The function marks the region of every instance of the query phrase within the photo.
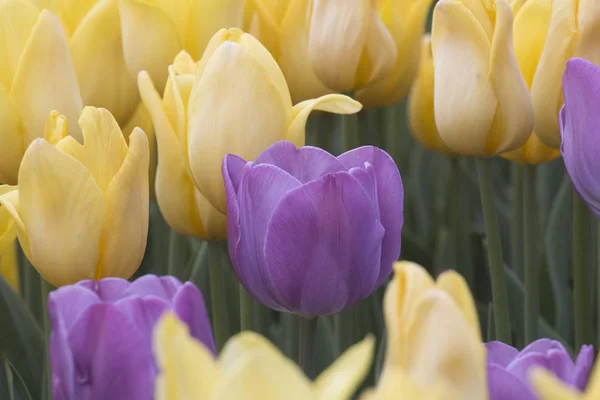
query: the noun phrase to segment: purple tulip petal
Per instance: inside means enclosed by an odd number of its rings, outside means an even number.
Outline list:
[[[302,147],[297,149],[291,142],[285,141],[281,141],[274,144],[264,151],[260,155],[256,160],[255,164],[269,164],[277,166],[296,178],[302,183],[306,183],[325,175],[325,174],[343,171],[347,169],[338,159],[329,153],[319,148],[310,146]]]
[[[544,338],[535,341],[526,346],[520,353],[521,356],[527,354],[531,353],[546,354],[549,352],[554,350],[564,352],[562,353],[568,354],[566,348],[559,342],[555,340]]]
[[[75,381],[75,368],[73,360],[73,356],[68,344],[67,336],[67,332],[62,322],[58,322],[54,313],[50,312],[50,316],[52,323],[52,331],[50,335],[49,352],[52,375],[52,391],[54,400],[65,400],[81,398],[79,391],[79,387]]]
[[[211,327],[207,322],[209,321],[208,315],[203,297],[199,290],[193,284],[186,282],[181,290],[177,293],[173,299],[173,310],[181,320],[188,324],[191,335],[204,344],[213,354],[217,354]]]
[[[237,259],[237,247],[239,246],[240,236],[239,205],[237,195],[243,171],[247,163],[242,158],[235,155],[228,154],[224,158],[222,167],[222,171],[226,195],[227,211],[228,243],[228,250],[233,265],[239,265]],[[242,278],[238,278],[243,282]]]
[[[593,346],[589,345],[583,345],[579,353],[575,362],[575,367],[572,375],[571,382],[574,387],[583,392],[586,387],[593,367],[594,359],[594,350]]]
[[[226,189],[229,184],[231,190],[231,195],[237,195],[238,190],[244,168],[248,163],[242,158],[236,155],[228,154],[223,158],[222,172],[225,183]]]
[[[309,316],[335,313],[348,307],[370,294],[377,280],[381,255],[381,244],[385,231],[379,222],[371,200],[358,180],[347,172],[338,172],[310,182],[288,193],[278,204],[271,218],[266,234],[265,255],[269,272],[281,299],[290,311]]]
[[[128,317],[113,304],[105,303],[91,306],[78,321],[70,333],[68,338],[74,358],[76,371],[76,381],[81,386],[82,396],[77,398],[89,400],[109,399],[114,400],[149,399],[153,398],[154,364],[151,348],[144,345],[144,336]]]
[[[70,331],[73,325],[79,318],[91,305],[101,303],[100,299],[95,292],[84,287],[75,285],[62,287],[52,292],[48,296],[48,310],[53,329],[59,325],[63,326],[66,332]]]
[[[172,276],[168,276],[158,277],[154,275],[144,275],[131,283],[127,289],[123,292],[122,297],[130,296],[134,295],[139,296],[157,296],[170,303],[170,301],[182,284],[178,279]]]
[[[370,146],[364,146],[342,154],[337,158],[348,168],[365,168],[366,162],[372,165],[376,174],[381,223],[385,229],[385,236],[383,240],[382,251],[381,270],[376,286],[380,286],[391,273],[393,262],[397,261],[401,250],[401,232],[403,224],[403,200],[404,194],[402,182],[399,171],[393,159],[383,150]]]
[[[565,352],[557,350],[550,350],[547,354],[535,353],[522,353],[505,369],[510,373],[524,380],[528,384],[530,384],[529,375],[531,368],[535,366],[545,367],[561,380],[566,383],[570,383],[572,371],[574,366],[569,354]]]
[[[487,369],[487,377],[489,390],[490,400],[537,400],[537,398],[525,383],[498,365],[494,364],[488,364]]]
[[[565,104],[560,116],[560,122],[562,139],[561,152],[563,156],[566,169],[577,192],[586,203],[596,218],[600,220],[600,186],[598,178],[600,174],[600,165],[597,161],[597,156],[600,152],[600,102],[600,68],[586,60],[577,58],[569,60],[563,78],[563,84]]]
[[[269,275],[262,266],[265,265],[265,256],[263,251],[268,222],[276,206],[284,195],[291,190],[300,186],[300,182],[289,174],[281,169],[271,165],[261,164],[245,169],[242,176],[238,193],[238,199],[240,210],[240,229],[242,233],[232,261],[237,260],[233,266],[238,277],[248,291],[262,303],[277,310],[279,303],[273,290],[273,284]]]
[[[502,367],[506,367],[516,358],[519,353],[519,351],[513,347],[505,344],[499,341],[493,341],[484,344],[487,350],[487,362],[496,364]]]
[[[96,293],[99,298],[104,302],[112,302],[121,298],[125,290],[129,287],[130,283],[129,281],[121,278],[105,278],[98,281],[89,280],[77,282],[76,286],[84,287]]]

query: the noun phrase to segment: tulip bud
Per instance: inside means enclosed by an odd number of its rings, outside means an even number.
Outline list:
[[[436,124],[443,141],[458,154],[487,157],[519,148],[526,142],[533,128],[533,111],[526,83],[518,68],[513,47],[512,32],[513,17],[511,9],[505,0],[486,1],[482,0],[441,0],[435,7],[433,19],[432,42],[435,87],[434,102]]]
[[[402,181],[396,165],[389,155],[380,149],[368,146],[349,151],[336,158],[325,151],[314,147],[297,148],[290,142],[283,141],[273,145],[259,155],[255,162],[247,162],[236,155],[228,155],[223,162],[223,173],[227,195],[229,251],[236,274],[249,293],[262,303],[274,309],[291,312],[305,316],[327,315],[345,310],[369,295],[385,281],[400,253],[403,195]]]
[[[25,0],[9,0],[0,3],[0,48],[7,49],[0,52],[0,120],[2,124],[0,131],[0,146],[2,153],[0,160],[0,183],[16,184],[19,167],[25,150],[34,139],[42,136],[47,115],[52,110],[57,110],[71,119],[75,119],[79,114],[83,106],[78,84],[67,40],[57,17],[45,10],[40,13],[35,7]],[[75,126],[71,133],[77,140],[81,140],[81,132]]]
[[[164,313],[174,313],[188,330],[189,334],[204,345],[207,356],[213,358],[216,351],[205,305],[202,295],[192,283],[183,284],[174,277],[157,277],[153,275],[146,275],[132,282],[116,278],[109,278],[96,281],[84,281],[60,288],[50,293],[48,297],[48,311],[52,325],[49,348],[52,373],[52,391],[55,399],[152,399],[155,385],[155,379],[158,373],[152,351],[152,333],[157,322]]]
[[[408,105],[408,120],[411,132],[416,141],[429,150],[452,156],[456,155],[444,142],[440,136],[435,122],[434,111],[434,73],[433,60],[431,52],[431,40],[429,35],[425,35],[422,40],[421,55],[417,76],[412,87]]]
[[[16,251],[16,244],[15,240],[17,235],[14,223],[8,211],[5,207],[0,207],[0,274],[11,286],[15,291],[19,291],[19,275]],[[2,189],[0,187],[0,193],[2,193]]]
[[[82,112],[79,124],[83,133],[83,145],[68,135],[57,141],[57,137],[67,133],[63,117],[51,114],[55,121],[47,124],[46,139],[36,139],[25,152],[19,173],[19,186],[0,196],[0,202],[10,213],[16,224],[19,241],[27,257],[44,279],[58,287],[84,279],[98,279],[111,276],[130,278],[138,268],[145,250],[148,228],[149,197],[148,186],[148,141],[143,131],[137,129],[131,134],[129,148],[117,123],[107,110],[87,107]],[[56,142],[54,147],[49,141]]]
[[[310,62],[316,75],[326,87],[339,92],[351,92],[380,81],[392,72],[397,59],[397,50],[394,39],[382,21],[377,11],[377,2],[372,0],[313,0],[312,5],[308,42],[308,50]]]
[[[563,98],[561,81],[567,60],[572,57],[579,57],[587,59],[598,65],[600,61],[600,42],[597,37],[600,29],[600,3],[596,0],[554,0],[552,4],[552,11],[545,42],[533,80],[531,94],[535,115],[535,131],[538,136],[545,144],[554,148],[559,148],[561,141],[558,120],[558,113],[563,103]]]
[[[356,97],[365,107],[386,107],[394,104],[406,96],[417,73],[419,64],[419,59],[422,53],[420,39],[424,32],[426,19],[433,0],[404,0],[399,2],[395,0],[384,0],[377,3],[377,9],[379,17],[394,39],[397,55],[393,70],[379,82],[368,86],[357,92]]]

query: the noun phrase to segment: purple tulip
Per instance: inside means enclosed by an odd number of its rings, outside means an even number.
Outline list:
[[[587,384],[594,358],[593,346],[583,345],[575,362],[564,347],[557,341],[546,339],[540,339],[528,345],[528,346],[520,352],[516,349],[501,342],[490,342],[485,344],[488,353],[487,358],[487,376],[490,395],[490,400],[535,400],[539,399],[531,388],[528,375],[532,367],[542,367],[549,370],[561,380],[579,391],[583,391]]]
[[[563,86],[565,103],[559,115],[559,122],[562,139],[561,151],[567,171],[574,187],[577,192],[597,219],[600,219],[600,163],[597,156],[600,152],[600,68],[587,60],[575,58],[568,61],[563,78]]]
[[[227,197],[229,251],[236,274],[248,292],[260,302],[274,309],[310,316],[333,314],[348,308],[369,295],[382,284],[391,273],[393,262],[399,258],[403,217],[403,189],[400,175],[395,163],[388,154],[378,148],[367,146],[352,150],[336,158],[322,149],[307,146],[297,149],[291,142],[281,141],[268,148],[252,163],[234,155],[227,155],[223,162],[223,173]]]
[[[118,278],[109,278],[98,281],[82,281],[76,284],[62,287],[50,293],[48,299],[48,310],[52,324],[52,332],[50,336],[50,352],[53,398],[57,400],[99,400],[103,399],[120,400],[149,400],[153,398],[155,376],[157,372],[152,351],[152,333],[154,324],[165,311],[172,310],[180,319],[188,324],[191,334],[216,353],[204,300],[199,290],[191,283],[183,284],[173,277],[157,277],[153,275],[146,275],[133,282]]]

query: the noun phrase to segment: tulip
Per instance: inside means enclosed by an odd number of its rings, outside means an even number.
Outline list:
[[[9,213],[5,207],[0,207],[0,274],[9,284],[15,291],[19,291],[19,281],[18,266],[16,252],[16,245],[15,241],[17,236],[16,232],[15,225]]]
[[[512,30],[513,18],[511,9],[505,0],[486,1],[482,0],[442,0],[437,3],[434,11],[431,43],[434,63],[434,78],[435,82],[434,105],[436,125],[444,142],[457,154],[485,157],[491,156],[519,148],[528,140],[533,128],[533,110],[526,83],[519,70],[513,49]]]
[[[251,400],[255,399],[268,400],[288,399],[293,400],[348,400],[369,371],[374,347],[374,339],[370,336],[349,349],[317,378],[314,383],[310,382],[295,363],[283,356],[277,348],[260,335],[250,332],[243,332],[230,339],[221,353],[219,359],[215,360],[209,350],[191,337],[186,327],[172,313],[165,313],[155,328],[153,346],[158,367],[160,371],[156,384],[155,399],[160,400],[208,399],[213,400]]]
[[[408,108],[408,120],[412,135],[417,142],[429,150],[452,156],[456,155],[444,142],[441,138],[435,122],[434,113],[434,73],[433,60],[431,52],[431,39],[429,35],[424,35],[422,42],[420,62],[417,75],[412,87],[409,99]]]
[[[345,310],[369,295],[385,281],[400,253],[400,240],[403,221],[403,188],[399,172],[392,158],[382,150],[369,146],[354,149],[336,158],[325,151],[314,147],[297,148],[290,142],[282,141],[268,148],[253,162],[247,162],[239,156],[229,155],[223,160],[223,172],[227,196],[229,251],[236,275],[249,293],[262,303],[274,309],[291,312],[307,317],[331,314]]]
[[[485,349],[482,345],[477,314],[473,298],[464,279],[454,271],[448,271],[441,274],[435,283],[422,266],[408,262],[398,262],[395,266],[395,276],[386,290],[384,301],[384,312],[388,335],[387,340],[386,359],[380,383],[375,393],[397,387],[397,393],[403,393],[404,388],[399,386],[403,381],[398,381],[398,370],[407,377],[404,381],[433,393],[443,393],[448,396],[439,398],[470,400],[484,400],[488,398],[488,392],[485,376]]]
[[[146,69],[161,92],[164,87],[168,76],[167,69],[177,54],[182,50],[186,50],[195,59],[199,59],[208,44],[210,39],[220,28],[241,27],[243,22],[244,8],[244,0],[158,0],[119,0],[125,66],[133,78],[140,72]]]
[[[189,172],[195,188],[221,213],[227,213],[221,166],[224,155],[231,153],[253,160],[266,148],[279,140],[287,139],[299,146],[304,145],[306,120],[313,109],[341,113],[355,113],[362,107],[359,103],[345,96],[329,95],[292,106],[289,91],[284,77],[272,56],[254,37],[237,29],[223,30],[214,36],[199,63],[195,66],[186,56],[187,74],[194,74],[196,78],[178,79],[185,82],[179,84],[180,94],[175,96],[179,109],[176,123],[183,160],[175,162],[184,166]],[[140,77],[140,87],[144,98],[152,90],[151,85],[144,83],[148,80],[143,73]],[[153,120],[157,118],[157,107],[153,105]]]
[[[46,125],[45,137],[34,140],[25,153],[19,172],[19,186],[0,196],[0,203],[8,210],[16,224],[18,238],[25,255],[46,281],[56,286],[66,285],[84,279],[98,279],[111,276],[130,278],[138,268],[145,250],[148,228],[149,197],[148,188],[148,142],[143,131],[137,129],[132,132],[128,146],[115,120],[107,110],[87,107],[82,112],[79,124],[83,133],[83,146],[66,133],[66,119],[56,113],[51,114]]]
[[[3,49],[0,53],[0,119],[2,126],[0,133],[0,146],[2,153],[0,160],[0,183],[16,184],[20,164],[25,151],[31,142],[43,135],[46,118],[50,111],[57,110],[65,115],[70,119],[78,116],[83,106],[74,67],[66,37],[56,16],[45,10],[40,13],[33,5],[25,0],[8,0],[0,3],[0,45]],[[77,140],[81,140],[81,132],[75,126],[71,133]]]
[[[546,39],[552,11],[552,0],[531,0],[524,2],[519,0],[512,3],[513,12],[515,16],[513,29],[515,56],[520,70],[530,91],[532,86]],[[501,155],[518,163],[534,165],[543,163],[556,158],[560,155],[559,151],[544,144],[538,137],[534,131],[525,144],[518,149]]]
[[[531,374],[533,386],[535,387],[536,392],[539,396],[540,400],[595,400],[600,398],[600,375],[597,364],[590,380],[587,390],[583,393],[575,389],[557,377],[552,372],[540,367],[534,368]]]
[[[390,368],[386,370],[386,379],[380,382],[376,389],[370,389],[364,392],[359,400],[395,400],[399,399],[406,400],[463,400],[459,393],[451,388],[440,384],[434,384],[420,385],[399,368]]]
[[[530,374],[537,366],[546,368],[565,383],[581,391],[586,387],[594,359],[593,346],[582,346],[579,355],[574,363],[566,349],[557,341],[546,339],[539,339],[526,347],[520,352],[513,347],[500,342],[492,342],[485,344],[488,352],[487,367],[487,378],[490,391],[490,400],[538,400],[530,383]]]
[[[155,128],[158,146],[158,162],[155,185],[156,198],[162,214],[169,225],[176,231],[185,235],[192,235],[207,239],[221,240],[226,238],[226,217],[214,207],[207,200],[195,187],[189,169],[188,159],[181,147],[187,133],[183,125],[187,119],[187,110],[184,106],[188,101],[197,66],[186,52],[181,52],[169,69],[170,76],[162,99],[153,86],[148,73],[142,72],[139,77],[139,87],[143,102],[149,111]]]
[[[560,124],[562,139],[561,151],[567,172],[576,191],[596,218],[600,220],[600,187],[597,180],[600,175],[600,165],[597,161],[597,157],[600,147],[597,136],[600,131],[598,112],[600,108],[600,68],[588,61],[581,59],[573,59],[568,61],[563,80],[565,104],[560,113]]]
[[[572,57],[579,57],[587,59],[598,65],[600,64],[600,43],[598,39],[598,32],[600,28],[600,4],[595,0],[554,0],[552,4],[552,11],[550,19],[545,21],[547,34],[545,44],[541,53],[531,88],[531,94],[535,115],[535,132],[546,145],[557,148],[562,144],[557,115],[563,102],[561,79],[568,59]]]
[[[315,73],[324,85],[333,90],[340,92],[351,92],[376,83],[388,76],[393,71],[397,58],[397,48],[392,35],[378,14],[377,4],[382,2],[370,0],[312,0],[308,44],[309,59]]]
[[[405,0],[399,2],[395,0],[384,0],[377,3],[379,17],[394,39],[397,55],[394,67],[390,74],[386,76],[380,81],[357,92],[356,97],[365,107],[382,107],[391,106],[406,96],[419,70],[419,60],[422,55],[420,39],[424,32],[426,19],[429,12],[432,0]]]
[[[191,332],[192,336],[204,344],[207,354],[214,358],[215,347],[202,293],[190,282],[183,284],[174,277],[157,277],[153,275],[146,275],[132,282],[117,278],[108,278],[97,281],[84,281],[60,288],[50,293],[48,299],[48,310],[52,327],[50,338],[50,356],[53,398],[57,400],[94,399],[131,400],[153,398],[154,382],[158,373],[152,352],[152,335],[154,327],[164,313],[174,313]]]

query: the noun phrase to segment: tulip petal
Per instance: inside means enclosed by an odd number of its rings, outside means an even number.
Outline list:
[[[217,353],[211,327],[207,322],[209,319],[205,303],[201,293],[191,282],[186,282],[181,290],[179,290],[173,298],[173,310],[177,316],[189,326],[191,336],[203,343],[206,348],[216,355]]]
[[[113,0],[98,3],[88,14],[75,32],[70,43],[74,66],[81,89],[81,94],[85,104],[109,109],[119,124],[124,125],[136,109],[139,100],[135,76],[130,75],[126,67],[124,58],[118,2]]]
[[[101,269],[96,271],[96,277],[115,276],[126,278],[130,278],[138,268],[143,258],[147,243],[149,214],[149,183],[148,179],[149,157],[148,142],[144,131],[137,129],[130,135],[129,150],[121,168],[110,183],[106,195],[106,199],[108,206],[108,216],[102,232]]]
[[[177,26],[159,6],[144,0],[119,0],[124,59],[127,69],[132,77],[136,77],[141,70],[147,70],[161,93],[167,80],[167,68],[181,49],[182,45]]]
[[[20,213],[30,241],[32,263],[44,278],[55,286],[59,286],[94,277],[95,269],[99,259],[99,243],[101,230],[107,219],[107,205],[102,192],[87,169],[78,161],[55,148],[43,139],[36,139],[29,147],[24,156],[19,173],[19,187]]]
[[[487,366],[487,377],[489,388],[489,396],[490,400],[535,400],[537,399],[529,387],[516,376],[498,365],[492,364]]]
[[[575,56],[586,59],[597,65],[600,65],[600,46],[597,39],[600,32],[600,21],[598,17],[600,14],[600,4],[596,1],[589,0],[585,1],[581,1],[577,3],[577,20],[578,36],[573,51]]]
[[[292,112],[292,121],[288,129],[286,139],[292,142],[298,147],[303,147],[305,143],[305,137],[306,123],[310,114],[313,110],[317,110],[340,114],[354,114],[361,110],[362,106],[361,104],[347,96],[336,94],[329,94],[316,99],[307,100],[295,105]]]
[[[223,174],[227,205],[227,226],[228,248],[232,263],[234,267],[238,265],[237,254],[237,249],[240,239],[240,227],[238,193],[241,178],[246,161],[239,157],[231,154],[229,154],[223,158],[222,174]],[[238,274],[243,275],[242,270]]]
[[[268,223],[277,205],[290,190],[301,186],[300,182],[286,172],[274,166],[262,164],[251,167],[247,166],[243,172],[238,193],[240,239],[236,245],[235,257],[231,261],[238,260],[233,266],[237,276],[249,292],[262,303],[272,308],[281,309],[280,303],[270,272],[265,267],[266,237],[268,233]]]
[[[95,292],[84,287],[75,285],[73,286],[59,288],[48,295],[48,311],[52,324],[53,330],[59,326],[66,332],[70,332],[75,324],[86,310],[93,305],[103,302]]]
[[[543,368],[537,368],[532,371],[532,381],[538,395],[541,400],[573,400],[582,399],[581,395],[577,390],[566,385],[551,373]],[[591,394],[589,398],[594,398]]]
[[[403,206],[404,192],[401,177],[395,162],[387,153],[380,149],[370,146],[366,146],[351,150],[339,156],[338,159],[348,168],[364,168],[364,163],[371,164],[376,175],[380,216],[380,220],[386,230],[382,245],[381,271],[376,284],[378,287],[391,273],[393,262],[397,261],[401,250],[401,232],[403,224]]]
[[[520,352],[515,348],[498,341],[491,341],[493,342],[484,343],[487,351],[487,362],[499,365],[499,366],[504,368],[508,366],[512,361]]]
[[[446,292],[461,310],[466,321],[470,325],[472,332],[479,341],[481,341],[481,330],[477,311],[474,300],[468,285],[464,278],[455,271],[450,270],[441,273],[436,282],[436,287]]]
[[[597,161],[597,155],[600,150],[600,142],[597,138],[600,128],[597,110],[600,109],[600,68],[588,61],[581,59],[573,59],[568,62],[563,81],[565,97],[565,105],[560,115],[562,128],[562,142],[561,151],[567,171],[575,189],[584,200],[595,217],[600,219],[600,188],[597,177],[600,176],[600,165]]]
[[[182,285],[182,284],[176,277],[168,276],[158,277],[154,275],[145,275],[130,283],[129,285],[120,297],[131,296],[141,296],[152,295],[170,302],[173,297]]]
[[[320,398],[325,399],[346,399],[351,397],[362,382],[370,368],[373,357],[373,353],[375,346],[375,341],[373,335],[368,337],[354,345],[345,352],[329,367],[322,373],[318,377],[315,382]]]
[[[347,172],[339,172],[314,180],[287,193],[277,205],[270,219],[266,234],[264,249],[267,268],[274,287],[288,310],[307,316],[331,314],[351,306],[372,292],[380,272],[381,246],[384,232],[371,200],[358,180]]]
[[[573,363],[568,353],[554,350],[547,353],[548,354],[532,353],[521,354],[507,367],[506,371],[515,376],[520,378],[526,384],[530,384],[530,375],[531,369],[535,366],[541,366],[550,371],[567,384],[571,384],[571,371],[573,367]]]
[[[115,307],[118,307],[119,311],[123,313],[138,330],[140,334],[140,345],[147,349],[151,349],[151,334],[155,325],[162,315],[171,308],[169,302],[156,296],[149,294],[142,297],[136,296],[131,296],[120,299],[115,303]]]
[[[113,302],[123,297],[124,292],[128,289],[130,282],[121,278],[106,278],[96,281],[88,280],[79,282],[75,285],[84,287],[95,292],[100,299],[104,302]]]
[[[90,385],[83,390],[90,394],[92,398],[123,400],[135,398],[152,398],[153,389],[154,361],[149,347],[144,342],[143,334],[124,313],[112,304],[103,303],[91,306],[78,320],[69,335],[68,342],[73,354],[77,374],[77,383],[82,386]]]
[[[225,192],[223,188],[223,178],[220,170],[223,158],[228,153],[236,154],[245,159],[255,159],[262,151],[272,144],[282,139],[285,134],[291,112],[289,105],[284,103],[276,81],[257,60],[256,54],[240,44],[232,41],[225,41],[214,53],[207,63],[203,73],[196,82],[189,101],[188,128],[188,155],[190,168],[196,187],[219,211],[226,213]],[[236,118],[230,117],[234,109]]]
[[[581,349],[576,359],[575,364],[575,368],[572,374],[570,381],[574,387],[582,391],[584,391],[588,383],[593,366],[594,362],[594,358],[595,352],[593,346],[589,345],[582,345]]]
[[[0,205],[2,205],[10,215],[14,222],[17,232],[19,243],[25,254],[27,259],[31,261],[32,259],[31,249],[29,237],[21,216],[20,196],[16,186],[10,186],[2,185],[0,188]]]
[[[496,112],[497,102],[493,88],[488,79],[491,44],[481,26],[470,11],[459,0],[440,0],[434,10],[432,37],[432,48],[434,63],[434,97],[435,119],[441,137],[450,148],[458,153],[466,155],[489,155],[487,140]]]
[[[67,330],[59,318],[55,317],[55,312],[51,305],[49,296],[48,310],[52,327],[49,339],[49,360],[52,373],[52,394],[54,399],[73,399],[82,397],[81,388],[76,383],[76,373],[73,355],[69,346]]]
[[[306,183],[327,174],[346,170],[345,166],[335,157],[329,153],[319,148],[309,146],[298,148],[288,141],[280,141],[271,146],[266,150],[262,152],[255,162],[256,165],[265,164],[270,164],[284,170],[297,179],[302,183]]]
[[[0,121],[2,121],[2,129],[0,129],[0,147],[2,150],[2,157],[0,157],[0,182],[7,184],[16,184],[18,173],[20,163],[24,153],[23,132],[23,128],[19,112],[10,95],[0,83]]]

